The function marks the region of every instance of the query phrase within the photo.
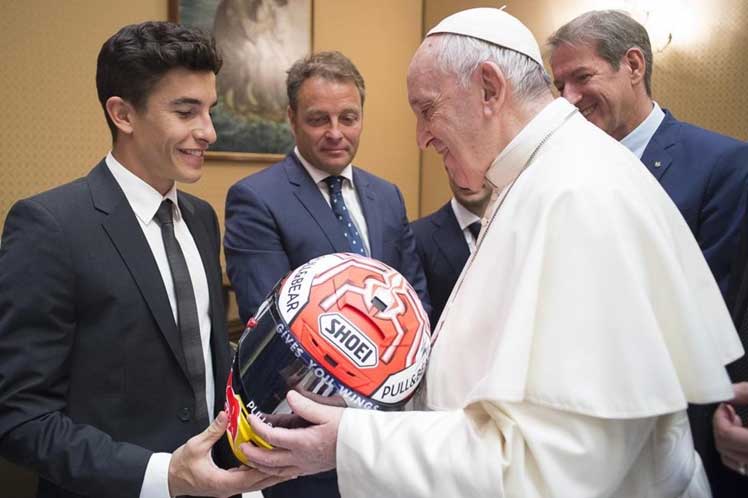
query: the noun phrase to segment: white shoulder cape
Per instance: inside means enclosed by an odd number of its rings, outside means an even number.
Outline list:
[[[645,417],[683,410],[688,402],[703,403],[731,399],[733,390],[723,366],[743,354],[740,343],[716,284],[690,230],[667,194],[634,155],[590,124],[568,103],[559,98],[525,128],[495,161],[486,178],[502,187],[525,169],[489,209],[490,220],[442,316],[427,375],[427,403],[430,409],[458,409],[480,401],[527,401],[552,408],[605,418]]]

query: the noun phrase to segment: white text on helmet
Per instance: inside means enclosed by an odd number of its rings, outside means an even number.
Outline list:
[[[378,357],[376,347],[370,339],[344,317],[337,313],[320,314],[319,321],[319,326],[321,334],[333,345],[350,359],[358,366],[362,368],[366,368],[375,367],[378,362]]]

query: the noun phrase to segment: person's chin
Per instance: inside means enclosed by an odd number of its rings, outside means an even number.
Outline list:
[[[327,170],[340,170],[344,169],[347,165],[351,163],[352,159],[348,154],[324,154],[321,159]]]
[[[202,167],[198,168],[190,167],[188,168],[181,168],[179,171],[179,176],[176,181],[189,184],[197,182],[202,176],[203,172]]]

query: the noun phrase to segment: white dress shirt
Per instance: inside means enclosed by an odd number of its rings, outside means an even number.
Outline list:
[[[482,222],[481,218],[476,215],[462,205],[453,197],[451,200],[451,207],[459,225],[471,254],[475,249],[477,240],[475,238],[469,230],[469,226],[476,222]]]
[[[665,114],[657,103],[653,101],[653,107],[647,118],[643,121],[625,137],[620,142],[640,159],[643,153],[655,132],[664,119]]]
[[[353,181],[353,176],[352,165],[348,164],[340,174],[346,180],[342,182],[342,194],[344,201],[354,223],[362,239],[367,256],[371,254],[368,236],[368,229],[361,205],[357,195]],[[328,205],[331,203],[330,198],[329,189],[324,181],[330,174],[315,167],[302,156],[297,147],[294,147],[294,153],[317,186]]]
[[[206,273],[197,247],[179,209],[176,185],[163,196],[147,183],[123,166],[110,152],[106,158],[106,164],[123,192],[134,213],[145,236],[156,262],[168,296],[175,322],[178,323],[176,299],[172,276],[162,238],[161,229],[157,222],[153,219],[163,200],[170,199],[174,207],[173,212],[175,236],[183,252],[189,271],[196,300],[205,370],[206,401],[209,420],[213,420],[213,407],[215,399],[212,358],[210,347],[211,323],[209,310],[210,300]],[[169,498],[168,485],[168,469],[171,453],[154,453],[149,460],[140,494],[140,498]]]

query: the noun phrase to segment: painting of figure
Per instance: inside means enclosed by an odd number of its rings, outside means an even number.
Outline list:
[[[211,147],[211,151],[268,154],[286,154],[293,146],[293,139],[286,118],[287,98],[285,90],[286,71],[295,61],[311,52],[312,0],[172,0],[172,15],[181,23],[196,26],[213,34],[225,64],[217,76],[218,103],[212,114],[218,137],[217,142]]]

